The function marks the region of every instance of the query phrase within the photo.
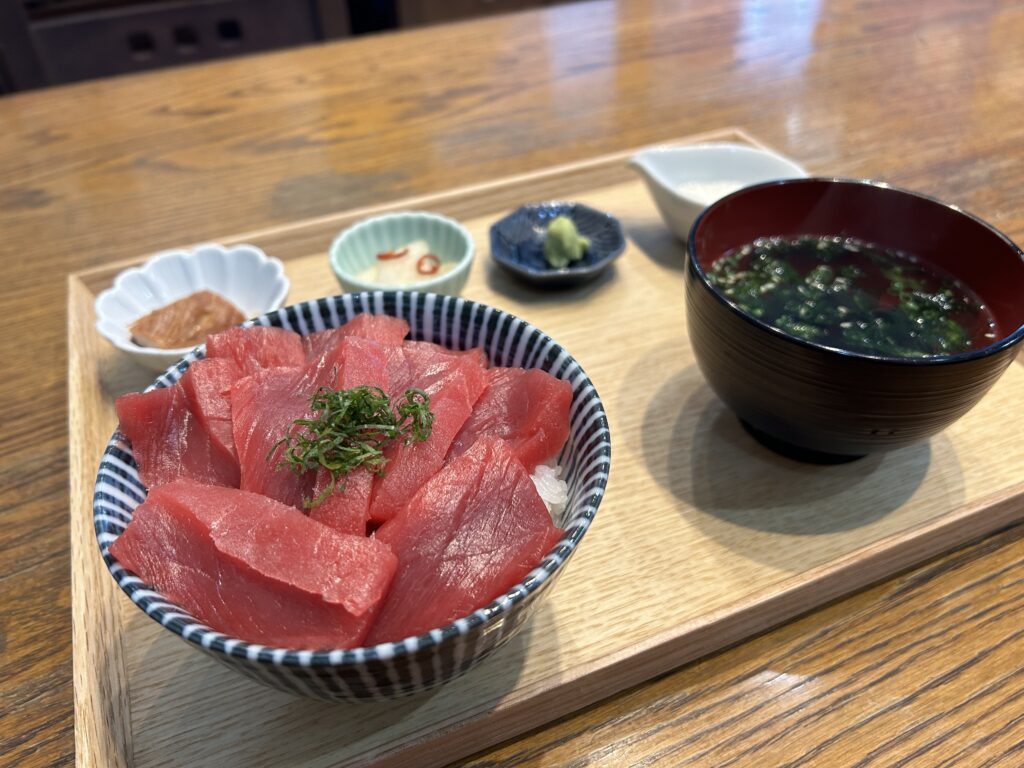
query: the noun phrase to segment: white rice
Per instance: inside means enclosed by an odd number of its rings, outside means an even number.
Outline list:
[[[567,503],[568,497],[568,490],[567,483],[561,479],[562,466],[541,464],[536,467],[531,477],[540,496],[556,524]]]

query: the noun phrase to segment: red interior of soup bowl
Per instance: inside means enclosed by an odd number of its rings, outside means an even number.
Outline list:
[[[831,235],[847,236],[907,252],[937,266],[960,279],[982,297],[995,316],[1000,340],[1024,332],[1024,253],[1002,233],[972,215],[928,197],[876,183],[812,178],[769,183],[745,188],[711,205],[695,223],[690,238],[698,264],[705,272],[722,254],[764,236]]]

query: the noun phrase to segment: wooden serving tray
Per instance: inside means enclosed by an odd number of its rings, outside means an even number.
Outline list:
[[[521,634],[474,671],[429,695],[384,705],[334,705],[300,699],[262,688],[198,653],[147,618],[118,590],[99,557],[89,516],[93,481],[103,445],[115,427],[114,396],[146,385],[153,377],[117,352],[94,331],[93,298],[124,264],[75,275],[69,281],[69,369],[74,665],[77,764],[84,766],[388,766],[435,766],[467,755],[731,644],[906,567],[1024,517],[1024,444],[1012,419],[1024,397],[1024,368],[1014,364],[975,410],[928,443],[838,467],[807,466],[775,456],[752,441],[704,383],[688,345],[683,300],[684,247],[662,225],[642,183],[624,166],[629,152],[542,172],[229,238],[227,242],[250,242],[285,260],[295,301],[338,292],[325,252],[336,232],[366,215],[394,209],[427,208],[461,219],[475,237],[480,252],[463,295],[507,309],[544,329],[573,352],[591,376],[608,409],[613,443],[611,480],[606,499],[567,573]],[[558,293],[530,291],[495,269],[487,254],[488,227],[522,202],[555,198],[580,200],[620,217],[630,244],[611,272],[589,286]],[[738,131],[727,130],[688,139],[754,141]]]

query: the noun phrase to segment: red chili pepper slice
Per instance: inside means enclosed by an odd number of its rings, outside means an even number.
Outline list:
[[[403,248],[396,251],[388,251],[377,254],[377,260],[391,260],[403,257],[407,254],[408,250],[407,248]]]
[[[417,263],[417,272],[422,275],[431,275],[437,273],[440,268],[440,258],[430,252],[420,257]]]

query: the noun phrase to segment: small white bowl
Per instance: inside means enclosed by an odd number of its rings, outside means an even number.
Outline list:
[[[265,255],[260,249],[250,245],[239,245],[228,248],[217,244],[204,244],[190,251],[179,250],[158,253],[141,266],[124,270],[115,278],[113,287],[100,293],[95,300],[96,327],[114,346],[132,356],[141,364],[154,371],[163,371],[184,356],[191,348],[164,349],[140,346],[133,341],[129,327],[134,321],[158,308],[206,288],[231,301],[248,319],[279,308],[283,305],[290,285],[280,260]]]
[[[630,164],[644,179],[664,222],[676,236],[685,241],[696,217],[713,202],[739,189],[750,185],[774,180],[807,177],[807,171],[791,160],[778,154],[746,145],[725,143],[710,143],[680,146],[664,145],[642,150],[632,157]]]
[[[459,295],[467,280],[475,252],[475,244],[469,232],[458,222],[437,214],[426,212],[398,212],[368,218],[343,231],[333,242],[329,254],[330,265],[345,292],[406,289],[450,295]],[[358,276],[375,262],[377,254],[393,250],[418,240],[425,240],[443,264],[454,264],[453,268],[445,273],[413,283],[396,284],[368,281]]]

